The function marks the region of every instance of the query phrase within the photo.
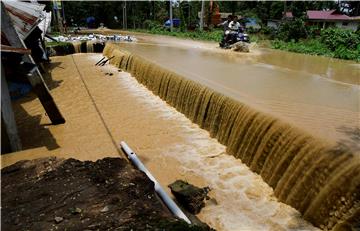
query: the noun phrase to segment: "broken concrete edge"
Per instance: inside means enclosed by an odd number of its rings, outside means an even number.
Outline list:
[[[46,47],[46,51],[49,57],[56,56],[61,56],[73,54],[78,53],[87,53],[87,42],[89,41],[81,41],[79,45],[79,49],[75,49],[75,44],[71,42],[55,42],[47,43]],[[93,42],[93,52],[98,53],[102,53],[103,50],[105,46],[105,42]]]

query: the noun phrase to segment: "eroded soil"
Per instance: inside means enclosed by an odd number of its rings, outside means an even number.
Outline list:
[[[75,159],[60,159],[53,157],[32,160],[20,161],[1,170],[2,179],[2,215],[1,223],[2,229],[7,231],[16,230],[208,230],[193,226],[189,226],[184,222],[173,217],[155,194],[153,184],[143,173],[133,168],[126,160],[119,158],[105,158],[96,162],[88,161],[83,162]]]

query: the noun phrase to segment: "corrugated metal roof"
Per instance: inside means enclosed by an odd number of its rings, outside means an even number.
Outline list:
[[[349,16],[342,14],[337,13],[336,10],[324,11],[309,10],[307,13],[308,19],[313,20],[347,20],[351,19]]]
[[[45,16],[44,20],[41,21],[38,25],[39,28],[43,31],[42,35],[43,39],[50,25],[51,21],[51,12],[45,12]]]
[[[45,18],[44,10],[45,6],[44,4],[31,3],[16,1],[3,1],[6,9],[10,17],[13,22],[15,28],[19,34],[21,39],[25,39],[30,33],[39,23],[39,22]]]

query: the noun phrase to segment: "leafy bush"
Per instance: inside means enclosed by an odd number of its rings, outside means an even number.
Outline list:
[[[306,37],[306,33],[304,20],[300,18],[296,18],[296,19],[290,21],[286,21],[282,23],[279,27],[276,37],[281,40],[288,41],[294,40],[297,41],[301,38],[305,38]]]
[[[161,29],[161,25],[158,23],[154,21],[150,20],[145,20],[143,23],[143,28],[144,28],[148,30]]]
[[[340,47],[344,47],[351,50],[356,50],[358,45],[359,43],[360,45],[360,37],[357,33],[347,29],[333,28],[329,28],[321,31],[320,38],[322,43],[324,43],[330,50],[334,51],[338,50],[342,50],[344,49]]]
[[[297,42],[285,42],[280,40],[276,40],[272,41],[271,48],[284,50],[292,52],[309,54],[314,55],[320,55],[342,59],[360,61],[360,49],[352,50],[344,46],[338,46],[334,52],[330,49],[323,43],[318,39],[310,39]]]
[[[260,31],[260,33],[265,34],[263,35],[268,35],[269,40],[270,39],[274,39],[276,36],[276,29],[272,27],[264,26],[263,26]]]
[[[306,37],[309,38],[314,38],[320,35],[321,29],[320,30],[318,26],[306,26]]]
[[[270,34],[277,32],[276,31],[276,29],[272,27],[265,26],[261,28],[260,32],[262,32],[262,33],[267,35]]]
[[[258,30],[252,27],[249,27],[246,29],[248,33],[256,33],[257,31]]]
[[[53,55],[64,55],[71,54],[75,53],[75,49],[73,44],[69,42],[46,42],[46,46],[48,54],[53,52],[54,51],[55,51]]]
[[[310,40],[306,40],[297,42],[286,42],[279,40],[274,40],[271,45],[272,45],[272,48],[290,51],[292,52],[303,53],[307,54],[316,55],[333,56],[330,50],[323,44],[318,40],[314,39]]]
[[[360,49],[352,50],[351,50],[344,46],[338,46],[334,52],[334,57],[342,59],[353,60],[360,61]]]

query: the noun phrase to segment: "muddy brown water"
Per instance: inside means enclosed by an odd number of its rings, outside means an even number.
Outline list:
[[[259,175],[251,171],[241,160],[226,154],[225,147],[209,137],[209,133],[199,127],[139,83],[126,72],[118,72],[118,68],[111,65],[100,67],[93,65],[102,58],[101,54],[77,54],[73,55],[52,57],[52,63],[49,69],[52,79],[46,79],[52,94],[66,120],[65,124],[52,126],[39,101],[32,97],[14,102],[14,109],[20,135],[25,151],[2,155],[2,166],[7,166],[20,160],[51,156],[84,160],[95,160],[110,156],[115,157],[120,156],[112,142],[126,141],[166,190],[170,193],[166,186],[178,179],[183,179],[200,187],[209,186],[213,189],[210,193],[211,199],[200,213],[199,218],[218,230],[230,231],[241,230],[318,230],[303,219],[298,211],[287,205],[278,201],[274,195],[273,189],[264,182]]]
[[[242,63],[222,62],[221,67],[216,64],[221,60],[214,54],[201,60],[202,50],[196,52],[163,46],[158,49],[152,45],[126,44],[107,44],[103,53],[109,57],[116,56],[110,63],[129,72],[141,83],[202,128],[208,130],[212,136],[227,147],[227,152],[240,159],[255,172],[260,174],[267,183],[274,188],[275,195],[282,201],[296,208],[310,221],[320,227],[337,230],[349,224],[356,225],[356,215],[359,211],[357,203],[359,196],[357,191],[360,183],[360,164],[356,141],[358,129],[357,86],[326,81],[317,85],[313,78],[307,74],[292,73],[287,70],[264,71],[264,67],[251,63]],[[279,118],[258,109],[259,104],[253,103],[251,99],[265,99],[265,103],[271,104],[275,101],[282,101],[278,115],[287,112],[294,113],[286,104],[295,104],[307,113],[311,106],[318,111],[333,109],[339,116],[338,120],[328,119],[339,126],[344,123],[343,118],[352,111],[355,124],[348,124],[355,135],[350,137],[355,144],[351,145],[339,141],[334,147],[334,139],[322,139],[330,137],[312,131],[315,122],[310,119],[305,130],[300,126],[303,122],[303,118],[297,118],[301,123],[292,123],[287,119]],[[323,87],[328,91],[314,90]],[[241,95],[243,91],[251,97]],[[239,73],[249,73],[243,76]],[[335,98],[329,98],[333,93]]]
[[[275,203],[270,189],[260,185],[260,176],[273,188],[276,196],[282,201],[298,209],[306,219],[323,228],[335,229],[356,223],[359,210],[359,196],[357,192],[359,185],[359,156],[346,147],[357,148],[358,109],[353,104],[359,87],[353,84],[332,81],[305,71],[295,74],[283,67],[256,61],[262,55],[266,55],[262,49],[247,55],[236,55],[211,48],[201,44],[186,49],[177,43],[160,44],[164,59],[161,63],[155,52],[148,58],[139,51],[154,44],[145,44],[141,40],[134,49],[134,44],[119,45],[133,53],[115,52],[117,56],[111,63],[131,73],[138,81],[190,119],[186,120],[177,118],[173,120],[159,112],[169,113],[165,108],[166,104],[152,102],[152,95],[138,92],[139,85],[123,86],[129,76],[120,74],[118,79],[102,73],[93,65],[100,57],[90,62],[87,56],[78,56],[55,58],[61,63],[60,68],[54,68],[54,78],[65,82],[52,91],[68,121],[65,125],[47,128],[38,134],[34,134],[35,129],[30,130],[27,122],[23,121],[29,145],[33,145],[34,137],[44,143],[45,131],[51,133],[58,147],[51,153],[66,157],[76,157],[82,159],[96,159],[102,156],[112,156],[117,154],[86,92],[74,67],[76,62],[94,98],[115,140],[125,139],[134,147],[161,182],[168,183],[179,175],[197,183],[212,182],[218,203],[204,209],[203,217],[221,230],[236,230],[240,227],[255,230],[290,228],[299,229],[305,224],[301,219],[293,221],[298,216],[283,204]],[[227,72],[251,69],[255,75],[258,68],[265,70],[258,80],[254,77],[234,76],[239,79],[226,86],[222,84],[221,78],[235,78],[227,76],[215,77],[216,68],[203,74],[191,75],[193,68],[197,70],[205,65],[217,67],[214,62],[203,59],[199,63],[187,61],[197,55],[212,60],[223,60]],[[337,97],[330,95],[314,100],[320,93],[299,91],[312,83],[321,88],[324,80],[327,91],[334,91]],[[35,100],[19,105],[30,114],[39,116],[41,123],[48,122],[46,115],[39,115],[41,108]],[[215,140],[211,140],[191,124],[190,120],[209,131],[211,136],[227,146],[226,152],[240,159],[222,155],[226,151]],[[13,154],[4,160],[8,163],[25,156],[46,155],[50,152],[36,150],[21,155]],[[174,49],[183,50],[175,53],[183,53],[181,61],[173,62],[170,57]],[[335,142],[344,141],[345,146],[333,146],[322,140],[323,137]],[[251,175],[239,159],[259,175]],[[182,62],[188,62],[188,66],[170,66]],[[279,93],[274,89],[281,86],[285,89]],[[277,77],[281,71],[286,73]],[[262,90],[256,90],[257,84]],[[135,97],[128,89],[135,92]],[[189,47],[186,41],[183,46]],[[256,183],[255,187],[247,186]],[[271,70],[277,71],[271,75]],[[299,77],[306,77],[306,81]]]
[[[216,91],[251,105],[263,111],[272,113],[316,135],[335,141],[342,139],[352,142],[348,135],[344,133],[344,129],[356,129],[360,127],[359,121],[360,93],[360,64],[340,60],[265,49],[255,49],[249,54],[240,54],[218,51],[218,49],[201,49],[180,44],[159,44],[138,42],[140,43],[127,43],[117,44],[120,48],[145,58],[161,66],[179,74],[187,78],[208,86]]]

